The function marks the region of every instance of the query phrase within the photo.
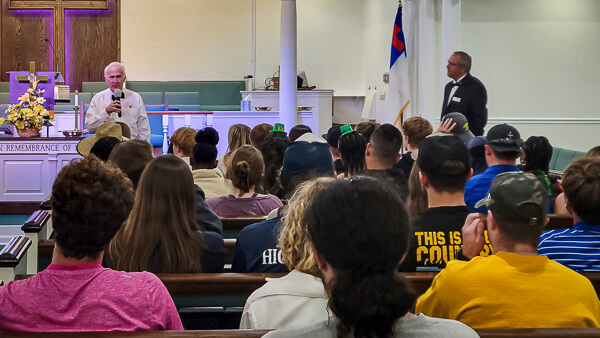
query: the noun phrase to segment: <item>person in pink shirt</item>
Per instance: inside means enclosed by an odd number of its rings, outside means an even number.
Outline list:
[[[101,267],[104,248],[110,241],[127,217],[133,205],[134,195],[132,184],[117,167],[102,162],[92,155],[80,161],[72,163],[61,170],[52,188],[52,218],[56,243],[51,264],[47,269],[28,279],[10,282],[0,289],[0,332],[15,331],[120,331],[147,330],[183,330],[182,324],[174,304],[166,288],[156,276],[147,272],[126,273]]]

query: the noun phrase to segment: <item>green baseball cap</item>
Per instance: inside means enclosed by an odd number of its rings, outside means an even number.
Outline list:
[[[500,174],[493,179],[488,195],[483,199],[476,203],[475,207],[487,206],[492,212],[495,217],[507,221],[514,221],[519,222],[526,221],[529,225],[536,226],[544,226],[549,204],[549,198],[541,182],[532,174],[521,172],[509,172]]]

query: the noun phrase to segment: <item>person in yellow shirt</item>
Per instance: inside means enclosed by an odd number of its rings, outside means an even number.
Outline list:
[[[487,197],[477,203],[477,207],[487,205],[489,215],[469,214],[463,228],[463,245],[460,256],[471,261],[452,260],[435,278],[430,289],[417,300],[416,311],[432,317],[448,318],[458,320],[474,328],[519,328],[598,327],[600,323],[600,301],[590,281],[585,277],[554,261],[537,254],[537,244],[546,222],[548,197],[541,183],[533,175],[520,172],[512,172],[498,175],[493,181]],[[478,256],[484,244],[484,231],[486,227],[495,254],[488,257]]]

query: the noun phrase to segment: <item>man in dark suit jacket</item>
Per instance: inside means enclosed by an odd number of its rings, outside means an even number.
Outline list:
[[[447,75],[454,80],[450,82],[445,86],[443,106],[441,114],[441,118],[448,113],[457,112],[462,114],[467,118],[469,125],[469,129],[477,136],[483,135],[485,126],[487,122],[487,92],[485,87],[481,81],[474,77],[469,73],[471,68],[471,58],[466,52],[457,51],[451,55],[448,61],[447,70]]]

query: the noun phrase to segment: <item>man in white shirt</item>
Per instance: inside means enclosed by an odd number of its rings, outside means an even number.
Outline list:
[[[140,95],[130,90],[123,89],[123,85],[126,79],[125,67],[120,62],[112,62],[104,69],[105,80],[109,88],[96,94],[92,99],[86,117],[86,124],[89,131],[93,133],[99,126],[108,121],[115,122],[123,122],[127,124],[131,131],[131,139],[150,140],[150,129],[149,122],[143,101]],[[116,98],[114,93],[118,88],[122,93],[121,98]]]

